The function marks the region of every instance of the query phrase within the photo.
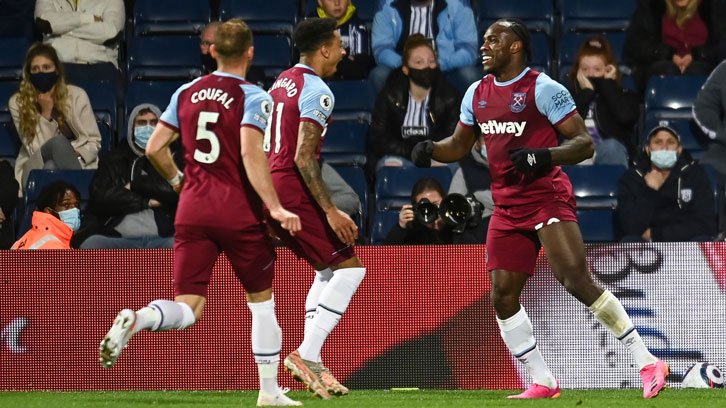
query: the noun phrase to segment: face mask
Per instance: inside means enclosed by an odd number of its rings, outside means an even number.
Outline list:
[[[201,54],[200,56],[203,68],[203,69],[206,73],[210,73],[216,70],[217,68],[217,61],[211,56],[211,52],[206,54]]]
[[[675,164],[677,160],[677,151],[673,150],[667,150],[657,150],[651,151],[650,156],[651,162],[657,167],[661,169],[668,169],[672,168]]]
[[[75,233],[79,228],[81,223],[80,212],[81,211],[77,208],[70,209],[58,212],[61,221],[71,228]]]
[[[480,152],[482,156],[484,159],[488,159],[486,145],[482,144],[481,147]]]
[[[145,149],[149,139],[154,131],[154,127],[150,125],[138,127],[134,127],[134,136],[136,144],[143,149]]]
[[[408,75],[411,80],[416,84],[424,88],[431,88],[436,81],[439,73],[438,67],[436,68],[432,68],[418,69],[408,68],[409,73]]]
[[[57,72],[53,71],[54,72],[42,72],[30,74],[29,79],[36,89],[41,93],[45,93],[49,92],[58,80],[58,76]]]

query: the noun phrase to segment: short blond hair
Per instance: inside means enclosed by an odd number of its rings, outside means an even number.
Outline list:
[[[215,34],[214,45],[219,59],[224,60],[230,60],[237,59],[243,56],[253,44],[253,38],[251,30],[243,20],[235,18],[222,23],[217,30]]]

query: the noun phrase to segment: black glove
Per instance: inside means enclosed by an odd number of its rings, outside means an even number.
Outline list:
[[[413,163],[418,167],[431,167],[431,159],[433,151],[434,146],[432,140],[428,140],[417,143],[411,151],[411,158]]]
[[[551,166],[552,162],[551,152],[547,148],[537,149],[522,147],[519,148],[509,149],[510,159],[517,170],[523,173],[533,173]]]

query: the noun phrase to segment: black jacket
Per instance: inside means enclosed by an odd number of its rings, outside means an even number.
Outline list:
[[[411,229],[403,229],[397,222],[389,232],[384,242],[384,245],[432,245],[455,244],[485,244],[488,220],[482,221],[475,227],[466,229],[461,233],[454,233],[452,229],[447,227],[440,231],[429,228],[415,221],[412,222],[413,225]]]
[[[603,139],[615,139],[621,142],[627,149],[630,157],[634,157],[638,146],[634,139],[635,127],[639,117],[639,107],[640,99],[639,95],[632,91],[624,88],[613,79],[599,78],[589,78],[595,89],[581,89],[579,83],[575,83],[573,95],[579,115],[586,119],[591,101],[595,101],[594,117],[596,125]]]
[[[665,0],[640,0],[627,28],[624,50],[625,62],[633,65],[648,66],[657,61],[672,59],[675,49],[662,43],[662,18],[666,12]],[[726,38],[726,10],[721,0],[702,0],[697,11],[708,29],[708,36],[706,44],[692,48],[692,54],[694,61],[706,61],[715,65],[724,57],[723,49]]]
[[[19,184],[15,178],[13,168],[8,161],[2,160],[0,163],[0,207],[5,217],[5,221],[0,223],[0,249],[9,249],[15,241],[15,237],[13,213],[18,202],[18,196]]]
[[[369,155],[368,163],[374,167],[379,159],[385,155],[397,155],[410,159],[410,155],[414,145],[425,139],[413,137],[404,140],[401,134],[401,128],[408,108],[409,92],[410,87],[408,78],[399,67],[391,72],[387,80],[384,88],[378,96],[372,116],[368,137]],[[454,130],[458,122],[461,97],[457,90],[445,80],[444,75],[440,74],[438,79],[432,88],[429,98],[429,119],[432,127],[429,134],[431,140],[438,141],[448,137]]]
[[[651,167],[650,159],[646,155],[637,165],[624,173],[619,182],[618,201],[616,216],[619,233],[623,236],[632,235],[641,236],[646,229],[651,228],[652,241],[688,241],[697,236],[714,236],[716,232],[716,222],[713,192],[707,175],[701,166],[692,160],[689,154],[684,151],[679,158],[662,187],[657,191],[647,186],[644,178]]]
[[[126,215],[138,212],[149,208],[149,200],[154,199],[162,203],[161,207],[153,209],[159,235],[166,238],[175,234],[173,226],[178,197],[166,180],[157,172],[145,156],[138,156],[125,142],[107,156],[101,159],[90,186],[90,203],[83,220],[83,224],[77,235],[80,235],[78,239],[74,239],[74,246],[80,245],[85,239],[94,234],[113,236],[120,236],[114,229]],[[183,169],[182,153],[179,152],[173,155],[179,169]],[[130,190],[124,187],[130,182]]]

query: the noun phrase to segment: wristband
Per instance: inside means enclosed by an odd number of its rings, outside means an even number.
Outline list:
[[[184,175],[182,171],[178,170],[176,175],[170,179],[167,179],[167,181],[172,187],[177,185],[181,183],[184,177]]]

